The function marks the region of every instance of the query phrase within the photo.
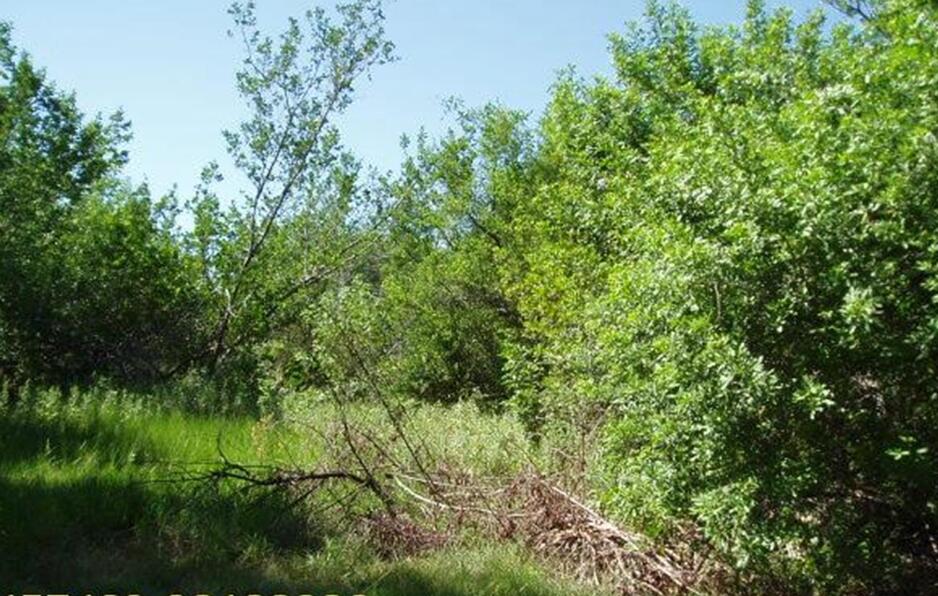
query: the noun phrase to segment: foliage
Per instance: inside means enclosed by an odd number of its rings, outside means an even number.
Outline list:
[[[201,297],[196,271],[172,235],[172,199],[153,204],[145,188],[131,188],[113,178],[126,158],[122,145],[129,133],[119,113],[106,122],[99,117],[87,122],[76,107],[74,97],[61,93],[11,44],[9,26],[0,28],[0,234],[5,239],[0,247],[0,374],[15,385],[27,377],[57,383],[85,382],[98,373],[130,381],[156,378],[185,357],[186,349],[200,329],[197,320]]]
[[[608,512],[663,542],[694,535],[757,589],[856,593],[926,591],[937,577],[938,461],[938,15],[934,2],[919,0],[830,2],[858,22],[827,23],[821,11],[796,24],[788,10],[769,11],[753,0],[740,27],[700,29],[677,4],[649,1],[646,20],[609,39],[615,75],[587,80],[565,70],[539,120],[495,104],[473,111],[454,103],[455,128],[435,142],[421,133],[398,174],[374,178],[342,147],[332,122],[351,102],[356,82],[392,57],[379,3],[361,0],[291,22],[276,41],[258,32],[252,3],[230,10],[247,55],[237,85],[251,112],[245,124],[226,135],[229,152],[250,186],[238,197],[217,197],[218,168],[209,167],[190,204],[191,230],[173,228],[174,205],[117,180],[127,129],[120,118],[87,120],[10,44],[8,27],[0,33],[0,375],[62,384],[104,375],[123,381],[189,375],[160,399],[227,411],[258,393],[267,423],[305,415],[342,423],[353,404],[365,429],[391,417],[393,436],[405,426],[446,461],[474,470],[484,458],[495,474],[514,469],[521,454],[486,433],[508,424],[513,442],[521,442],[514,421],[523,420],[549,465],[585,473]],[[460,402],[446,414],[483,423],[462,424],[429,413],[422,401]],[[480,418],[479,403],[499,412],[499,422]],[[439,442],[452,437],[457,455]]]
[[[302,20],[292,19],[276,41],[258,31],[253,3],[234,3],[229,11],[245,51],[244,65],[237,75],[237,87],[251,114],[235,131],[225,131],[228,153],[249,183],[249,189],[223,203],[212,188],[219,174],[214,166],[207,168],[192,206],[197,222],[188,242],[202,259],[203,272],[214,296],[210,316],[213,331],[198,355],[213,373],[226,360],[225,374],[255,374],[257,361],[252,352],[255,347],[295,324],[304,304],[345,265],[365,239],[351,234],[361,210],[371,207],[367,201],[360,205],[359,164],[342,148],[332,120],[350,105],[358,80],[369,75],[372,68],[393,60],[393,45],[384,39],[383,14],[379,2],[361,0],[336,6],[337,22],[322,8],[308,11]]]
[[[536,194],[515,215],[514,226],[529,248],[519,258],[506,289],[517,303],[535,349],[520,347],[510,367],[523,372],[521,400],[534,401],[548,419],[581,419],[602,413],[606,503],[622,517],[664,536],[691,522],[739,567],[844,590],[898,589],[912,581],[924,587],[935,572],[930,544],[938,520],[935,516],[936,312],[935,256],[938,59],[938,19],[930,4],[911,2],[884,3],[861,32],[839,23],[827,35],[820,13],[795,26],[788,11],[767,14],[759,2],[752,2],[743,28],[698,30],[683,9],[651,2],[646,25],[610,39],[617,78],[587,83],[570,76],[560,79],[542,123],[541,178]]]
[[[280,364],[273,367],[281,385],[301,389],[306,384],[340,386],[350,393],[366,397],[374,392],[372,377],[377,378],[389,397],[451,402],[469,397],[492,407],[504,402],[509,392],[503,380],[502,339],[520,326],[518,316],[499,288],[498,260],[507,236],[504,217],[509,207],[507,201],[523,193],[524,161],[532,144],[523,125],[524,115],[495,106],[469,112],[455,104],[458,128],[434,144],[421,133],[398,178],[383,180],[382,196],[388,196],[389,204],[373,216],[374,228],[353,231],[353,237],[366,238],[369,251],[351,264],[344,280],[332,285],[305,308],[302,324],[291,328],[291,335],[274,347]]]

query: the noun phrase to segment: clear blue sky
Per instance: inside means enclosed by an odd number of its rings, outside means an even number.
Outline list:
[[[236,125],[242,113],[232,81],[240,60],[239,45],[225,35],[229,25],[226,0],[5,0],[0,18],[13,22],[15,43],[32,54],[62,89],[74,90],[85,112],[110,112],[122,106],[134,126],[129,174],[135,181],[147,180],[156,194],[164,192],[177,182],[182,196],[188,196],[203,165],[214,159],[226,166],[221,130]],[[400,159],[399,137],[425,126],[432,135],[445,129],[442,101],[451,96],[463,98],[469,106],[496,99],[509,106],[536,112],[543,106],[557,69],[572,64],[584,75],[609,72],[605,35],[642,15],[644,0],[391,0],[386,7],[388,36],[395,42],[400,60],[377,71],[372,81],[361,86],[357,102],[340,123],[346,144],[368,163],[382,170],[395,168]],[[720,24],[741,21],[746,0],[691,0],[687,4],[701,22]],[[275,34],[289,15],[298,15],[311,4],[310,0],[258,0],[261,27]],[[769,6],[788,5],[800,16],[821,5],[820,0],[778,0]]]

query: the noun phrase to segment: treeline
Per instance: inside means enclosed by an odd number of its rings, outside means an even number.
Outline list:
[[[532,435],[569,453],[587,453],[584,470],[608,513],[660,540],[696,539],[742,571],[787,591],[858,592],[926,591],[938,579],[938,376],[938,6],[927,0],[836,3],[854,19],[831,25],[819,11],[801,22],[752,0],[741,27],[702,29],[678,6],[651,2],[644,22],[609,40],[615,75],[589,80],[568,72],[557,80],[546,108],[537,119],[500,106],[453,110],[458,124],[440,140],[417,135],[398,174],[375,177],[343,149],[330,120],[350,103],[357,80],[393,57],[377,3],[354,2],[333,17],[314,11],[272,41],[257,32],[251,5],[231,9],[248,55],[237,82],[253,117],[226,136],[235,163],[252,185],[239,197],[216,197],[209,167],[195,196],[181,207],[119,180],[127,129],[120,118],[88,120],[11,44],[8,28],[0,38],[0,282],[0,358],[8,394],[26,380],[67,386],[104,378],[130,384],[162,383],[187,375],[274,414],[285,396],[339,386],[366,401],[379,392],[411,400],[470,400],[520,415]]]

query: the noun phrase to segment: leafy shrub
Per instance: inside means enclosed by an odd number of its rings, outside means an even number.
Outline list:
[[[97,374],[134,382],[158,378],[185,360],[199,330],[201,298],[198,274],[172,234],[172,201],[153,204],[145,188],[133,189],[115,179],[127,157],[123,148],[129,129],[119,113],[109,119],[86,119],[77,108],[73,96],[61,92],[11,43],[9,26],[0,23],[0,237],[0,374],[13,389],[24,377],[55,383],[87,382]]]
[[[514,265],[506,289],[519,306],[530,347],[516,350],[510,369],[523,371],[520,396],[545,419],[593,416],[598,406],[605,417],[603,470],[607,503],[622,517],[664,537],[691,521],[739,567],[846,591],[925,586],[936,570],[929,546],[936,524],[936,309],[935,263],[938,165],[938,20],[932,4],[883,2],[861,32],[837,23],[827,35],[819,13],[796,26],[787,10],[769,14],[755,1],[742,28],[699,30],[681,8],[651,3],[647,25],[611,39],[617,80],[587,84],[569,75],[561,80],[543,120],[539,190],[514,215],[528,247]]]

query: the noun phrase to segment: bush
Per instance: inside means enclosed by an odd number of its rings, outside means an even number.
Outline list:
[[[200,277],[173,236],[171,201],[153,204],[145,188],[133,189],[115,179],[127,157],[123,149],[129,130],[119,113],[109,120],[85,118],[76,107],[74,97],[61,92],[11,44],[9,27],[0,23],[0,238],[0,375],[15,398],[16,386],[25,378],[60,384],[89,381],[98,374],[133,382],[158,378],[185,361],[200,329]]]
[[[833,590],[888,590],[927,585],[936,572],[929,545],[936,528],[936,384],[938,200],[938,18],[930,4],[900,1],[879,3],[877,14],[860,32],[837,24],[827,36],[819,14],[796,26],[786,10],[769,15],[754,1],[743,29],[699,31],[682,9],[651,3],[647,26],[611,39],[617,80],[587,84],[569,76],[560,81],[542,124],[542,180],[529,205],[515,212],[528,246],[507,287],[524,317],[529,348],[516,350],[512,370],[528,371],[521,397],[547,419],[605,414],[603,470],[607,503],[619,516],[663,537],[690,522],[742,570],[773,574]]]

